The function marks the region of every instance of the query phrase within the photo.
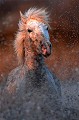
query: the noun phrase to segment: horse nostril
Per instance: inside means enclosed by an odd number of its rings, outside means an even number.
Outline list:
[[[52,45],[51,42],[50,44],[49,42],[48,44],[51,49]]]
[[[49,47],[51,48],[52,46],[50,43]]]

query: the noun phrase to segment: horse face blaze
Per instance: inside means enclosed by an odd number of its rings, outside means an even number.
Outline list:
[[[51,46],[50,39],[48,31],[48,27],[44,24],[40,26],[40,29],[42,38],[42,42],[41,46],[42,54],[46,57],[48,57],[51,53]]]

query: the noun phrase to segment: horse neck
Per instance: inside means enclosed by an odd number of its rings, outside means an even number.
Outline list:
[[[41,70],[45,63],[44,64],[44,59],[42,55],[41,54],[37,54],[35,51],[35,49],[34,51],[35,47],[30,43],[29,39],[26,44],[25,42],[25,65],[26,65],[28,70],[33,70],[37,71],[35,70],[40,71]],[[33,48],[34,48],[34,49],[33,49]]]

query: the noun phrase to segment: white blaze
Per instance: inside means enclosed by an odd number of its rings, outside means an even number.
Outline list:
[[[49,38],[50,40],[49,35],[47,28],[48,27],[44,24],[45,25],[40,25],[40,29],[42,33],[48,42],[49,42]]]

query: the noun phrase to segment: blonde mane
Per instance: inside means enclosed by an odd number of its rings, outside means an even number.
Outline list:
[[[49,23],[50,21],[50,17],[49,19],[50,14],[46,11],[47,10],[42,8],[40,9],[35,8],[30,8],[26,13],[25,11],[24,16],[21,12],[20,14],[21,16],[21,20],[20,20],[18,25],[19,27],[19,31],[18,31],[16,36],[14,45],[15,51],[16,52],[19,63],[22,64],[24,63],[24,41],[26,37],[28,40],[28,37],[26,33],[26,29],[25,24],[27,27],[27,23],[30,19],[37,20],[39,22],[41,22],[47,25],[49,28],[50,29]]]
[[[48,25],[49,27],[50,17],[49,19],[50,14],[46,11],[47,10],[42,8],[40,9],[34,8],[30,8],[27,12],[26,11],[24,15],[27,17],[27,20],[33,19],[38,21],[41,22],[42,22]]]

